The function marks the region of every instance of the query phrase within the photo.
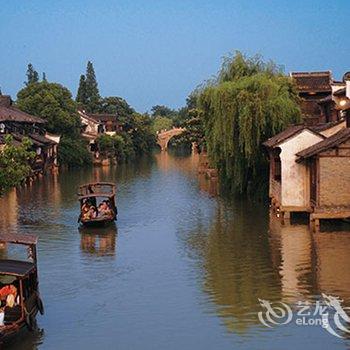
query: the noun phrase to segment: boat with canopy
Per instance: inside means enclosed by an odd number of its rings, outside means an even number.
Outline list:
[[[116,220],[117,216],[116,198],[116,186],[114,183],[104,182],[95,182],[86,184],[80,186],[78,196],[80,204],[80,214],[78,220],[81,223],[86,226],[103,226]]]

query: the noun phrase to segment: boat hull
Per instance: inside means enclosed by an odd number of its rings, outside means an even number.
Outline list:
[[[103,227],[108,225],[114,222],[114,219],[98,219],[100,220],[94,219],[96,220],[87,220],[81,221],[81,224],[86,227]]]

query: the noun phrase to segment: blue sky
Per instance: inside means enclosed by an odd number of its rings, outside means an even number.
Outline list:
[[[135,0],[131,1],[103,0],[94,1],[70,0],[53,1],[49,0],[2,0],[0,8],[0,84],[3,93],[11,94],[13,98],[23,85],[27,63],[31,62],[39,72],[46,72],[49,81],[59,82],[68,87],[75,96],[80,74],[84,73],[87,59],[94,63],[101,95],[106,96],[122,96],[139,111],[146,111],[156,104],[165,104],[175,108],[182,106],[188,94],[199,84],[217,72],[224,55],[237,49],[249,54],[260,53],[265,57],[285,66],[286,72],[297,70],[332,70],[335,78],[340,79],[343,73],[350,69],[350,0],[303,0],[263,0],[169,1]]]

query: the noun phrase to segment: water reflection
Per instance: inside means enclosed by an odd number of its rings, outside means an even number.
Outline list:
[[[266,227],[266,220],[262,214],[263,210],[260,206],[245,202],[229,204],[219,200],[214,218],[207,232],[203,235],[203,229],[199,227],[192,231],[186,239],[186,243],[192,252],[196,252],[195,258],[200,259],[203,270],[203,289],[209,295],[210,299],[216,306],[216,312],[220,316],[228,331],[243,334],[247,332],[249,327],[259,324],[256,314],[260,309],[257,298],[268,298],[273,301],[281,298],[281,289],[279,279],[272,266],[269,251],[269,243],[264,234]]]
[[[17,227],[18,221],[18,204],[16,190],[12,189],[6,196],[6,201],[0,197],[0,211],[1,215],[0,224],[0,232],[8,233],[11,232],[15,232]]]
[[[219,186],[218,179],[217,177],[209,179],[205,174],[199,174],[198,177],[199,186],[200,190],[208,193],[209,195],[214,197],[218,195],[219,193]]]
[[[323,293],[341,297],[348,305],[350,302],[350,270],[347,268],[350,262],[350,232],[344,231],[313,232],[307,224],[290,223],[286,222],[282,224],[281,220],[270,213],[270,221],[269,240],[273,265],[280,275],[283,300],[292,303],[301,300],[306,300],[318,298]]]
[[[275,214],[271,212],[269,218],[269,232],[268,236],[271,253],[272,262],[275,269],[280,274],[281,290],[283,301],[291,303],[295,303],[300,300],[308,300],[314,293],[315,288],[312,269],[313,265],[312,252],[312,235],[308,225],[286,222],[283,223],[280,218],[277,218]]]
[[[182,238],[189,256],[196,262],[197,273],[201,276],[203,289],[215,307],[216,314],[220,317],[228,332],[251,335],[251,327],[260,325],[257,314],[261,309],[258,298],[273,301],[281,301],[296,305],[300,301],[315,301],[322,293],[331,294],[344,299],[347,306],[350,302],[350,272],[348,268],[350,261],[350,232],[312,233],[308,225],[300,223],[282,223],[280,219],[273,215],[268,216],[268,210],[259,203],[245,202],[228,202],[218,198],[216,211],[211,224],[206,231],[201,222],[189,232],[182,232]]]
[[[82,252],[89,255],[104,256],[115,256],[116,252],[117,226],[113,224],[107,227],[103,228],[84,227],[78,228],[81,236],[80,247]]]
[[[350,305],[350,253],[350,232],[343,231],[333,232],[313,233],[313,246],[315,253],[316,266],[315,273],[315,279],[319,293],[324,293],[338,296],[346,301],[347,304]]]

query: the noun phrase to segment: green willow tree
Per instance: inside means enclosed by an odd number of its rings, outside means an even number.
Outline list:
[[[21,144],[15,146],[13,143],[13,139],[11,135],[5,135],[5,143],[0,153],[0,196],[11,188],[20,184],[31,172],[30,161],[35,157],[35,153],[31,149],[32,145],[28,138],[24,138]]]
[[[217,167],[224,183],[238,193],[250,193],[264,190],[267,186],[268,162],[261,143],[281,131],[289,125],[300,121],[300,112],[297,93],[290,78],[284,75],[282,69],[272,62],[264,62],[260,56],[246,57],[238,52],[232,57],[226,58],[216,80],[209,83],[201,90],[198,99],[201,117],[203,122],[208,154],[213,166]]]

